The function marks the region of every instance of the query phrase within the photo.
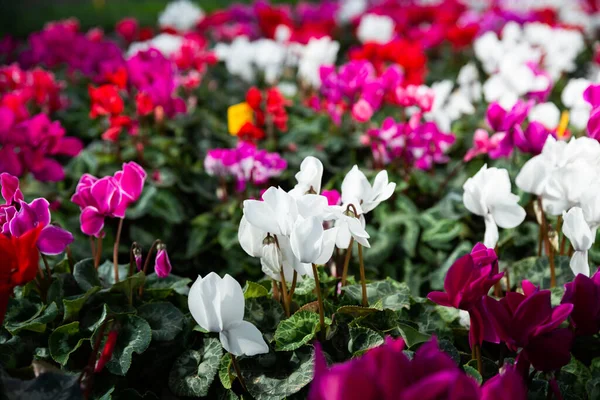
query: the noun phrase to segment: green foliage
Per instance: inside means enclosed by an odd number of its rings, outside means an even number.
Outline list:
[[[223,350],[219,341],[213,338],[208,338],[204,340],[203,348],[199,351],[193,350],[189,350],[183,353],[175,362],[171,370],[169,377],[169,387],[177,396],[201,397],[206,396],[211,385],[220,367]]]
[[[315,336],[321,329],[318,314],[310,311],[299,311],[287,319],[282,321],[278,326],[274,336],[276,343],[276,350],[281,351],[292,351],[297,349],[306,344],[315,337]],[[330,325],[332,320],[326,319],[326,325]]]

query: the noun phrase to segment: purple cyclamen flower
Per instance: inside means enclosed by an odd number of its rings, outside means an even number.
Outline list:
[[[490,104],[487,110],[486,117],[488,123],[493,130],[498,133],[503,133],[504,135],[498,144],[497,148],[490,150],[489,154],[492,159],[503,158],[509,157],[514,149],[515,145],[515,132],[525,120],[533,104],[531,101],[527,102],[520,100],[509,110],[505,110],[499,103],[495,102]]]
[[[565,285],[565,292],[561,301],[562,304],[573,304],[573,310],[570,316],[571,325],[575,328],[576,335],[594,335],[600,331],[600,272],[597,272],[590,278],[582,274],[578,274],[573,281]]]

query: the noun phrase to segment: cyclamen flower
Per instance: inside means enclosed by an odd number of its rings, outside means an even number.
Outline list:
[[[21,237],[31,230],[39,228],[37,246],[40,252],[49,255],[56,255],[62,253],[65,249],[74,239],[71,233],[65,230],[50,224],[50,204],[46,199],[40,198],[35,199],[30,203],[23,202],[23,196],[19,188],[19,183],[18,178],[5,173],[0,174],[0,185],[2,188],[2,196],[5,200],[5,204],[0,206],[0,233],[8,237]]]
[[[190,1],[186,0],[179,0],[169,3],[167,6],[159,16],[158,24],[162,28],[169,28],[181,33],[184,33],[193,29],[204,17],[204,12],[196,5]]]
[[[563,221],[562,229],[563,233],[569,240],[575,251],[570,261],[570,266],[574,275],[582,274],[589,278],[590,270],[588,260],[588,251],[593,245],[595,238],[584,217],[583,210],[578,207],[573,207],[567,212],[563,212]]]
[[[497,301],[490,297],[484,297],[484,305],[487,310],[501,341],[505,343],[510,350],[515,352],[522,349],[517,358],[517,368],[527,371],[530,362],[535,369],[542,371],[550,371],[558,369],[569,363],[571,356],[570,351],[573,338],[573,332],[566,328],[560,328],[561,323],[568,318],[573,308],[573,304],[562,304],[553,308],[551,304],[551,292],[547,290],[539,290],[527,281],[523,281],[523,294],[515,292],[509,292],[501,299]]]
[[[489,105],[486,115],[487,121],[493,131],[503,135],[498,144],[498,148],[492,150],[489,154],[492,159],[507,157],[511,155],[514,148],[517,143],[527,142],[520,138],[524,135],[521,129],[521,125],[526,118],[533,103],[526,103],[518,100],[512,108],[508,110],[502,107],[499,103],[495,102]]]
[[[235,279],[228,275],[223,278],[212,272],[203,278],[199,276],[190,289],[188,300],[188,306],[195,321],[205,330],[218,333],[222,345],[224,349],[235,356],[245,355],[250,356],[269,352],[269,348],[260,331],[251,323],[244,320],[244,298],[241,286]]]
[[[578,274],[572,282],[565,284],[565,292],[560,304],[573,304],[573,310],[570,316],[570,321],[577,335],[594,335],[600,331],[600,273],[597,271],[590,279],[582,274]]]
[[[521,377],[511,368],[490,380],[480,389],[475,381],[464,373],[447,354],[440,350],[435,338],[424,344],[415,352],[410,361],[404,353],[404,340],[388,338],[383,345],[368,351],[360,357],[328,367],[320,345],[316,343],[314,379],[310,387],[309,400],[388,400],[396,399],[421,400],[450,399],[459,394],[461,399],[470,400],[493,400],[509,398],[516,400],[526,400],[527,391]]]
[[[469,341],[471,346],[481,345],[484,340],[489,342],[498,343],[498,337],[483,305],[483,299],[492,287],[502,278],[503,274],[498,272],[498,260],[494,250],[478,243],[470,253],[458,259],[449,269],[444,282],[445,292],[430,292],[427,298],[439,305],[460,309],[468,312],[470,317]]]
[[[16,176],[20,176],[27,171],[31,172],[35,178],[41,181],[59,182],[64,178],[64,170],[61,164],[52,157],[54,156],[77,156],[84,146],[79,139],[65,136],[65,130],[58,121],[51,122],[45,114],[39,114],[13,126],[14,119],[12,113],[0,107],[0,165],[0,172],[6,172]]]
[[[485,226],[486,226],[484,242],[486,247],[493,248],[496,246],[499,237],[498,226],[505,228],[513,228],[522,223],[526,215],[525,211],[518,203],[519,197],[511,193],[511,184],[507,170],[503,169],[493,168],[488,169],[486,164],[472,177],[467,180],[463,186],[464,191],[463,200],[465,207],[474,214],[484,217]]]
[[[265,150],[260,150],[253,144],[241,141],[235,149],[214,149],[209,151],[204,161],[204,166],[206,171],[210,176],[233,177],[236,182],[236,190],[240,192],[244,191],[248,182],[258,185],[266,183],[270,178],[280,176],[283,171],[287,168],[287,162],[277,153],[269,153]]]
[[[112,85],[104,85],[97,88],[90,86],[88,89],[91,102],[90,118],[96,118],[99,116],[115,116],[121,114],[124,110],[124,104],[123,100],[120,96],[116,87]]]
[[[357,37],[362,43],[373,42],[383,44],[389,43],[394,34],[395,23],[393,19],[385,15],[365,14],[361,19],[357,31]]]
[[[161,242],[157,247],[157,252],[155,262],[155,272],[158,277],[163,278],[167,277],[171,273],[172,267],[167,253],[166,246]]]
[[[122,170],[118,171],[112,176],[103,177],[99,179],[86,173],[81,177],[71,201],[78,205],[81,209],[80,223],[82,232],[91,236],[102,237],[105,217],[124,218],[126,209],[140,197],[146,176],[145,170],[135,162],[124,163]]]

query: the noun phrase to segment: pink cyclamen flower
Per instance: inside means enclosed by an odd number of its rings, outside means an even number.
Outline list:
[[[81,177],[74,194],[71,200],[81,208],[82,212],[80,217],[81,229],[85,234],[98,237],[102,236],[102,231],[106,217],[117,218],[124,218],[127,207],[137,200],[141,194],[146,176],[145,170],[135,162],[124,163],[122,170],[116,172],[113,176],[109,176],[99,179],[86,173]]]
[[[341,201],[341,195],[338,190],[333,189],[331,190],[322,190],[321,195],[326,197],[328,202],[328,205],[332,206],[337,205],[339,205]]]
[[[167,277],[171,273],[172,267],[167,253],[166,246],[161,242],[157,247],[157,253],[155,261],[155,272],[158,277],[163,278]]]
[[[521,374],[518,373],[513,366],[506,366],[503,372],[500,373],[489,380],[483,385],[481,393],[481,400],[503,400],[507,399],[514,400],[527,400],[527,388]]]
[[[490,126],[495,132],[504,134],[497,147],[489,152],[489,156],[493,159],[510,157],[516,144],[515,139],[516,129],[520,129],[520,125],[525,121],[530,110],[533,105],[532,101],[527,102],[520,100],[509,110],[505,110],[498,102],[491,103],[488,108],[486,114],[487,121]]]
[[[550,371],[558,369],[569,363],[571,357],[570,352],[574,335],[572,331],[567,328],[560,328],[561,324],[568,318],[572,311],[574,304],[562,304],[552,308],[550,290],[540,290],[527,281],[523,281],[523,294],[515,292],[509,292],[499,301],[487,296],[484,299],[485,308],[501,341],[505,343],[510,350],[515,352],[522,349],[517,358],[517,366],[520,370],[529,371],[529,362],[536,369],[542,371]]]
[[[35,228],[42,227],[37,242],[37,247],[43,254],[54,255],[62,253],[65,249],[74,239],[71,233],[61,228],[51,225],[50,204],[46,199],[42,198],[35,199],[30,203],[26,203],[20,190],[18,178],[3,172],[0,176],[0,184],[2,187],[2,196],[5,200],[5,204],[0,206],[0,233],[10,237],[20,237]]]
[[[371,105],[364,99],[360,99],[352,106],[352,115],[355,120],[359,122],[365,122],[369,120],[373,115],[374,111]]]
[[[469,336],[469,341],[472,348],[476,344],[481,345],[484,340],[498,344],[498,337],[483,305],[483,301],[491,287],[501,279],[504,273],[498,273],[498,259],[493,249],[488,248],[479,242],[470,253],[458,259],[449,269],[444,282],[445,293],[436,291],[429,293],[427,298],[440,305],[468,311],[471,320]]]
[[[466,163],[467,162],[479,155],[486,154],[497,149],[500,142],[504,137],[506,133],[496,133],[490,137],[488,132],[483,129],[477,129],[474,134],[473,141],[473,147],[467,151],[463,159]]]

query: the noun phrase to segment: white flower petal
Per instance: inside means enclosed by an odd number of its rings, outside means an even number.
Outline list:
[[[220,340],[224,349],[235,356],[242,356],[240,355],[253,356],[259,354],[264,354],[269,352],[269,348],[258,328],[251,323],[246,321],[238,321],[238,322],[230,326],[220,334]]]

